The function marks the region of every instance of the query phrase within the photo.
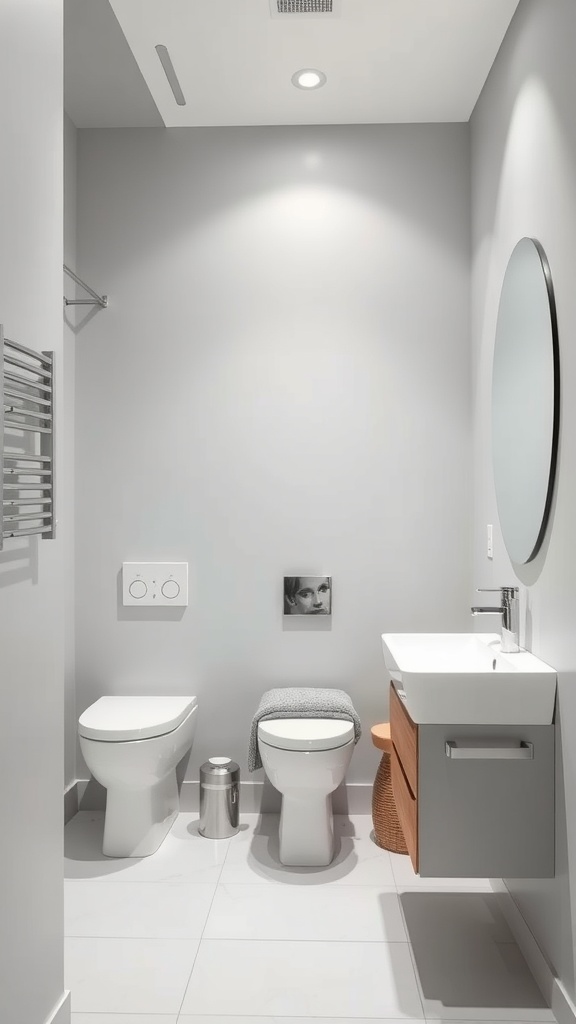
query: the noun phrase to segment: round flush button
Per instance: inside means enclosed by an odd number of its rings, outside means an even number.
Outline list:
[[[161,590],[163,596],[168,599],[175,599],[179,595],[180,591],[180,587],[176,581],[171,578],[163,583]]]
[[[131,582],[129,588],[129,592],[132,597],[136,599],[141,599],[146,596],[147,592],[147,587],[144,581],[140,579],[136,579]]]

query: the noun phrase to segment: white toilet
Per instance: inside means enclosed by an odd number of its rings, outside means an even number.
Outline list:
[[[196,696],[174,697],[104,696],[87,708],[79,718],[79,737],[81,750],[87,765],[95,779],[107,789],[103,853],[112,857],[143,857],[154,853],[163,841],[178,812],[180,805],[175,767],[192,746],[197,721],[197,700]]]
[[[354,726],[352,722],[336,719],[285,718],[260,721],[258,725],[258,746],[264,769],[269,780],[282,794],[279,840],[281,863],[292,866],[326,866],[332,861],[334,851],[333,816],[331,794],[343,780],[351,759],[354,747]]]

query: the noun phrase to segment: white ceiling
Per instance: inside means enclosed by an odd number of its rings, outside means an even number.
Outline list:
[[[157,124],[176,126],[319,124],[468,121],[519,0],[338,0],[336,15],[271,15],[277,2],[268,0],[109,0],[65,0],[65,76],[67,112],[79,127]],[[177,106],[156,52],[157,43],[167,47],[186,100],[186,106]],[[328,76],[325,87],[311,92],[296,89],[290,81],[295,70],[305,67],[319,68]]]
[[[120,127],[147,127],[162,126],[163,122],[110,5],[108,0],[64,0],[64,105],[66,112],[78,128]]]

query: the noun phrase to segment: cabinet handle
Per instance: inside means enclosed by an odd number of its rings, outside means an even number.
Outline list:
[[[488,746],[474,746],[473,741],[461,740],[454,740],[445,742],[445,753],[449,759],[533,759],[533,742],[521,741],[518,746],[500,746],[496,745]]]

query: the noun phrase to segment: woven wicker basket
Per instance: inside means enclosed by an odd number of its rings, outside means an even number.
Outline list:
[[[389,745],[389,734],[386,723],[381,726],[376,727],[372,730],[373,740],[378,747],[383,750],[382,757],[377,772],[373,787],[372,800],[372,814],[374,829],[374,835],[377,845],[392,852],[406,854],[408,853],[402,829],[398,817],[392,787],[391,775],[390,754],[388,750],[383,748]]]

